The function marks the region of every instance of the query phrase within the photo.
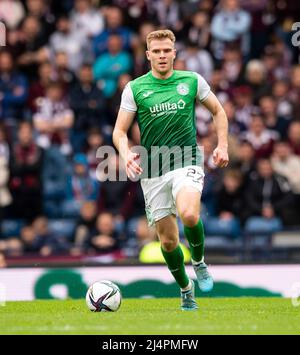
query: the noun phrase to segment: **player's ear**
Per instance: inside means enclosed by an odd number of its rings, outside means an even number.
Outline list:
[[[149,61],[150,61],[149,52],[150,51],[146,50],[146,56]]]
[[[177,52],[175,48],[174,51],[174,55],[173,59],[175,59],[177,55]]]

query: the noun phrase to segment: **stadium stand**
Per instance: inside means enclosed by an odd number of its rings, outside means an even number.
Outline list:
[[[176,68],[182,70],[195,70],[205,77],[224,106],[229,120],[230,166],[223,172],[212,164],[212,153],[216,139],[210,116],[199,106],[196,110],[198,141],[204,147],[206,180],[203,195],[202,215],[206,231],[207,258],[214,261],[299,260],[300,234],[300,60],[299,46],[292,46],[292,24],[300,13],[300,3],[286,0],[284,10],[277,0],[248,1],[244,0],[168,0],[141,1],[121,0],[69,0],[55,1],[33,0],[10,0],[14,9],[8,17],[0,10],[0,19],[7,26],[7,44],[0,51],[0,265],[14,265],[34,256],[51,262],[51,257],[64,255],[65,260],[95,255],[109,254],[118,261],[138,260],[140,249],[157,238],[145,223],[144,202],[138,182],[97,182],[101,159],[96,157],[97,146],[112,145],[111,135],[122,90],[128,81],[148,71],[145,55],[145,34],[153,29],[169,27],[174,31],[178,42]],[[132,145],[138,144],[138,128],[135,124],[131,131]],[[226,27],[233,25],[236,31],[226,31]]]

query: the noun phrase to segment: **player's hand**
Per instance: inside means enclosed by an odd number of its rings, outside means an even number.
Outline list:
[[[143,171],[139,164],[140,154],[134,153],[130,151],[129,151],[127,155],[126,162],[126,173],[129,178],[133,178],[133,180],[136,176],[137,175],[141,175]]]
[[[227,166],[229,162],[228,152],[227,148],[218,146],[213,152],[213,160],[214,164],[218,167],[223,168]]]

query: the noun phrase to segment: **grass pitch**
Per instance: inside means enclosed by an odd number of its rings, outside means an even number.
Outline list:
[[[114,313],[94,313],[88,310],[84,300],[16,302],[8,302],[5,307],[0,307],[0,334],[96,334],[100,335],[107,334],[166,334],[281,334],[300,334],[300,308],[294,307],[289,299],[277,298],[204,298],[198,299],[200,310],[191,312],[184,312],[179,309],[179,299],[124,299],[120,309]]]

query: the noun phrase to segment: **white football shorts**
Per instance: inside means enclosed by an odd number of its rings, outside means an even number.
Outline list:
[[[202,194],[205,174],[202,167],[194,165],[189,166],[173,170],[161,176],[152,178],[146,178],[141,180],[141,185],[145,200],[145,208],[148,221],[150,226],[161,219],[172,214],[177,215],[176,204],[176,196],[180,189],[184,187],[191,187]]]

